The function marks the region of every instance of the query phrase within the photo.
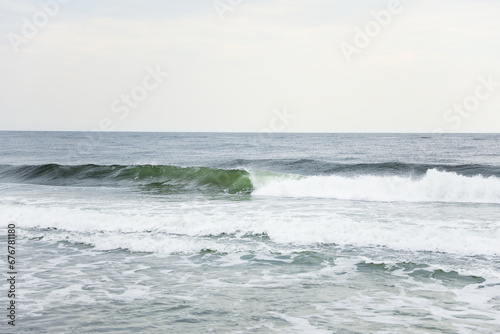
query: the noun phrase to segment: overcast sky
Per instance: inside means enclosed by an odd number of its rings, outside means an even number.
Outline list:
[[[500,0],[432,0],[391,2],[374,0],[192,0],[188,1],[172,0],[71,0],[0,0],[0,130],[79,130],[110,129],[118,131],[231,131],[344,132],[500,132]],[[44,11],[39,3],[49,4]]]

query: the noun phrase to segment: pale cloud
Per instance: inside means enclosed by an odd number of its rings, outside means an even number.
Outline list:
[[[339,48],[340,43],[353,41],[355,26],[362,28],[371,18],[370,11],[386,9],[387,1],[363,2],[316,0],[269,1],[243,2],[221,21],[209,2],[197,9],[168,7],[179,14],[171,13],[164,19],[147,19],[147,8],[137,8],[141,13],[134,16],[131,10],[124,11],[125,5],[115,2],[119,15],[112,17],[110,9],[94,3],[79,16],[70,2],[66,15],[63,11],[16,55],[5,40],[0,47],[4,60],[0,65],[1,129],[51,129],[82,130],[91,128],[110,113],[110,103],[119,95],[131,89],[144,74],[144,67],[157,64],[173,74],[128,119],[116,123],[118,130],[192,131],[257,131],[268,124],[272,109],[286,105],[297,117],[286,131],[432,131],[436,126],[449,130],[443,122],[442,114],[449,105],[462,99],[476,84],[477,76],[492,73],[500,80],[500,71],[496,60],[500,54],[500,3],[483,1],[404,2],[404,9],[349,65]],[[500,90],[456,131],[498,131],[500,98]]]

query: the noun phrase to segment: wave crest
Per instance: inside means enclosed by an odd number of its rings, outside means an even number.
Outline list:
[[[250,194],[264,196],[301,198],[307,197],[392,202],[443,202],[500,203],[500,178],[495,176],[488,177],[481,175],[468,176],[452,171],[444,171],[434,167],[419,175],[412,174],[400,175],[378,175],[367,172],[354,175],[336,174],[310,176],[257,170],[248,171],[241,168],[227,169],[204,167],[186,167],[166,165],[68,165],[46,164],[34,166],[0,166],[0,181],[11,183],[21,183],[63,186],[84,186],[137,187],[141,190],[163,193],[194,192],[209,193]]]
[[[351,200],[382,201],[390,202],[394,201],[415,202],[460,202],[483,203],[500,203],[500,179],[493,176],[485,177],[478,175],[470,177],[451,172],[445,172],[430,168],[422,177],[417,178],[409,176],[385,176],[361,175],[354,177],[348,177],[335,175],[325,176],[295,176],[276,178],[261,177],[257,172],[251,177],[255,188],[253,195],[299,198],[304,197],[329,198]]]
[[[162,192],[183,191],[204,191],[238,193],[248,193],[252,191],[252,186],[248,172],[238,169],[220,169],[205,167],[184,167],[165,165],[114,165],[106,166],[89,164],[72,166],[68,165],[47,164],[35,166],[1,166],[0,171],[0,180],[5,180],[9,182],[64,186],[120,186],[135,185],[140,186],[145,190],[153,190]]]

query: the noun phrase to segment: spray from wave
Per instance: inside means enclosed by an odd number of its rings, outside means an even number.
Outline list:
[[[327,176],[311,176],[283,178],[270,178],[266,176],[253,175],[252,179],[255,189],[252,194],[256,195],[299,198],[306,197],[326,198],[352,200],[381,201],[426,202],[460,202],[483,203],[500,203],[500,179],[493,176],[485,177],[479,175],[471,177],[460,175],[454,172],[447,172],[430,169],[422,177],[400,176],[384,176],[362,175],[351,177],[333,175]]]

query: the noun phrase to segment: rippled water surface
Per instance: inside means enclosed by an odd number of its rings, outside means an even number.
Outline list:
[[[16,225],[19,304],[16,333],[121,333],[125,332],[180,333],[495,333],[500,327],[500,135],[344,134],[266,134],[140,133],[44,133],[0,132],[0,215],[4,228],[0,240],[5,249],[8,222]]]

